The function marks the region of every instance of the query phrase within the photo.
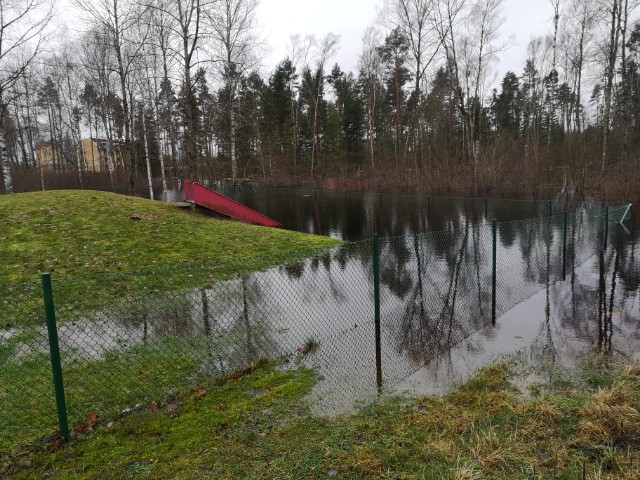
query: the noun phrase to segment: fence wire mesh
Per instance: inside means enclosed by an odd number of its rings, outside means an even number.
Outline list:
[[[8,447],[33,440],[36,435],[52,432],[56,429],[57,422],[55,398],[53,394],[51,368],[42,297],[42,287],[38,281],[0,289],[0,386],[0,452],[6,451]]]
[[[374,309],[373,244],[371,240],[344,244],[317,257],[267,268],[264,260],[251,259],[212,266],[187,266],[108,276],[66,279],[54,277],[53,284],[58,333],[70,426],[77,429],[91,413],[107,420],[153,402],[171,402],[181,392],[212,378],[220,378],[247,367],[264,358],[278,358],[315,368],[323,379],[311,395],[327,411],[346,396],[365,400],[376,395],[376,367]],[[493,229],[484,214],[462,217],[446,231],[382,238],[380,243],[381,339],[383,385],[388,386],[404,379],[475,332],[492,323]],[[40,282],[0,289],[0,452],[56,430],[57,420],[46,325]],[[562,215],[544,216],[544,207],[534,206],[535,219],[497,223],[496,312],[497,317],[596,255],[605,238],[603,209],[577,210],[566,217]],[[625,207],[610,210],[610,221],[624,214]],[[485,199],[471,199],[481,209],[488,209]]]

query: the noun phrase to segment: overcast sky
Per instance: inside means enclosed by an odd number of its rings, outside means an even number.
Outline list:
[[[343,70],[356,72],[362,41],[362,37],[367,27],[373,24],[382,5],[382,0],[261,0],[258,13],[263,35],[270,47],[270,52],[263,62],[263,73],[268,74],[278,62],[285,58],[287,54],[290,34],[298,33],[302,35],[313,34],[320,38],[330,31],[340,36],[340,50],[329,62],[329,67],[337,62]],[[497,68],[498,82],[508,69],[519,75],[524,67],[527,45],[532,36],[543,35],[550,32],[551,28],[552,9],[548,0],[505,0],[504,13],[505,21],[501,28],[501,34],[505,39],[512,35],[514,39],[513,47],[501,54]],[[55,0],[61,20],[72,32],[80,27],[70,0]]]
[[[356,71],[358,57],[361,51],[362,37],[367,27],[373,24],[383,0],[261,0],[259,15],[263,24],[263,31],[272,50],[264,65],[271,68],[286,56],[290,35],[298,32],[302,35],[311,34],[321,37],[329,31],[341,35],[340,50],[330,63],[338,63],[344,71]],[[505,39],[512,35],[515,41],[513,46],[500,56],[500,63],[497,67],[501,76],[510,69],[519,75],[523,69],[526,55],[527,45],[531,37],[549,33],[552,26],[552,9],[548,0],[505,0],[504,7],[505,22],[500,29]]]

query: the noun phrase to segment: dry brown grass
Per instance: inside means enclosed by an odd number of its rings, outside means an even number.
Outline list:
[[[471,442],[470,452],[480,465],[487,469],[501,471],[505,470],[510,462],[514,460],[514,456],[513,452],[521,449],[516,433],[512,433],[506,437],[495,432],[498,427],[492,427],[489,429],[483,429],[474,433]]]
[[[637,401],[634,397],[638,395],[638,382],[629,382],[628,371],[625,371],[620,380],[615,383],[611,388],[594,396],[591,402],[577,413],[580,418],[576,442],[589,445],[627,445],[640,446],[640,414]]]

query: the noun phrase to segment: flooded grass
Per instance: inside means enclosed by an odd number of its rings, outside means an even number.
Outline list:
[[[204,378],[194,373],[200,370],[199,358],[191,354],[196,339],[176,338],[167,338],[162,343],[151,348],[139,346],[126,351],[107,352],[100,360],[77,360],[67,362],[63,355],[64,379],[67,389],[67,403],[70,424],[74,426],[83,425],[87,414],[92,413],[114,419],[123,410],[134,407],[141,402],[160,401],[167,398],[170,392],[179,392]],[[0,452],[5,453],[13,446],[32,440],[34,432],[52,432],[57,429],[50,361],[47,353],[31,354],[27,361],[3,363],[3,374],[0,380],[0,407],[3,419],[9,423],[3,426],[3,434],[0,438]],[[35,386],[30,389],[14,389],[3,380],[21,378]]]
[[[98,191],[52,191],[0,196],[0,218],[5,219],[3,229],[0,233],[0,296],[4,307],[0,316],[0,328],[29,323],[43,323],[38,272],[50,272],[53,278],[55,298],[60,305],[78,310],[96,309],[106,306],[114,298],[142,298],[162,291],[210,286],[214,281],[307,257],[337,244],[335,240],[288,231],[260,227],[191,214],[169,204]],[[68,291],[56,289],[56,279],[95,276],[85,290],[79,291],[69,284]],[[179,285],[167,281],[167,276],[173,276]],[[192,266],[198,269],[197,275],[190,275]],[[139,273],[133,277],[125,274],[134,271]]]
[[[430,397],[411,401],[396,399],[381,401],[356,415],[329,418],[310,416],[305,397],[317,380],[311,369],[282,370],[274,364],[263,363],[222,383],[202,384],[170,400],[149,403],[109,424],[95,421],[66,447],[47,441],[13,452],[3,473],[11,478],[49,477],[120,478],[441,478],[463,479],[562,478],[636,479],[640,473],[638,409],[640,405],[640,366],[621,365],[602,357],[589,360],[576,375],[550,367],[536,372],[541,383],[524,387],[518,381],[532,372],[514,360],[488,366],[446,398]],[[602,380],[597,387],[591,384],[595,374]]]

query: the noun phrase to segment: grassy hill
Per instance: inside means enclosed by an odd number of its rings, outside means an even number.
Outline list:
[[[184,264],[207,264],[225,262],[240,257],[260,257],[261,262],[277,262],[287,252],[287,258],[301,258],[337,243],[328,238],[210,218],[183,211],[170,204],[98,191],[52,191],[0,196],[0,217],[2,221],[0,232],[0,286],[11,285],[33,279],[40,272],[48,271],[57,276],[72,277],[82,275],[105,274]]]

